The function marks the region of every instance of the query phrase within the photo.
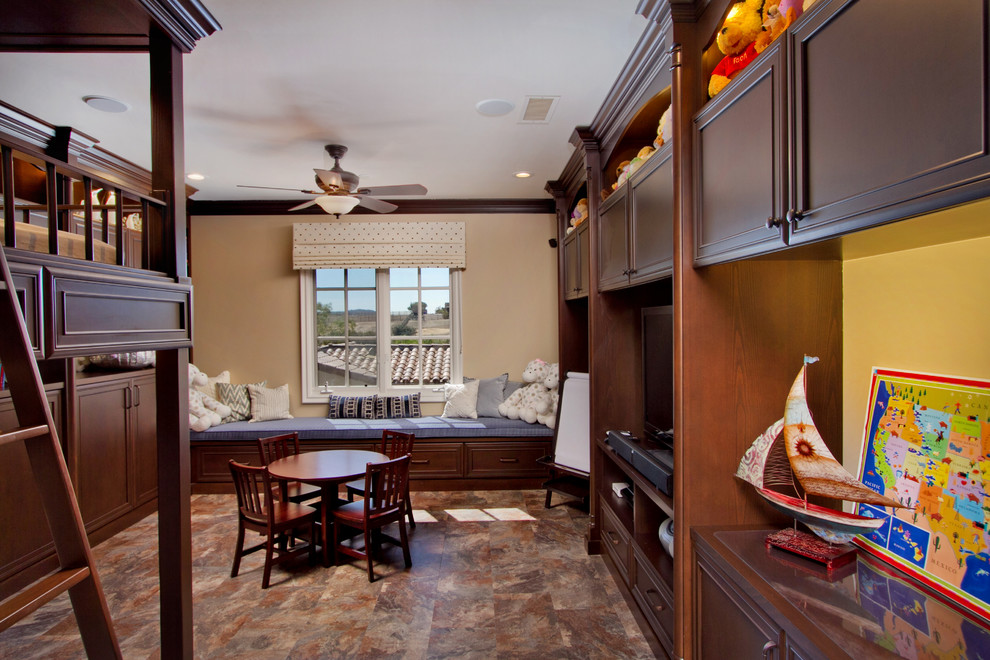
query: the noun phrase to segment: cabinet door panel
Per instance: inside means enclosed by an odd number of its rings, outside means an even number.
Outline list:
[[[673,215],[674,211],[673,188],[673,164],[672,149],[667,151],[665,156],[655,155],[656,163],[648,162],[644,169],[650,168],[642,178],[637,177],[633,184],[631,209],[632,225],[632,236],[631,281],[636,284],[671,274],[673,266]]]
[[[784,247],[779,230],[767,228],[768,218],[782,219],[784,187],[784,149],[782,48],[783,39],[778,39],[763,53],[766,59],[744,70],[727,90],[715,97],[695,119],[695,262],[700,265],[738,258]]]
[[[614,192],[602,206],[600,213],[599,248],[599,259],[598,270],[600,290],[615,289],[628,283],[628,254],[629,244],[626,213],[627,185]]]
[[[783,632],[750,603],[743,600],[727,583],[723,586],[721,578],[708,570],[699,561],[697,573],[699,577],[699,616],[696,628],[698,635],[696,642],[700,650],[698,657],[705,659],[780,657],[783,639]],[[772,648],[777,650],[777,655],[767,655]]]
[[[564,295],[565,299],[571,299],[579,296],[581,283],[581,243],[579,234],[576,230],[565,237],[563,245],[564,271],[565,276],[564,287]]]
[[[588,230],[589,222],[585,221],[582,227],[577,230],[579,246],[579,255],[580,261],[579,272],[578,297],[587,297],[590,290],[590,240]]]
[[[135,506],[153,498],[157,495],[157,425],[155,376],[135,380],[132,388],[134,404],[132,408],[132,421],[134,460]]]
[[[97,528],[129,509],[127,430],[125,405],[127,394],[127,383],[116,383],[93,388],[80,389],[78,395],[78,441],[75,470],[77,496],[83,520],[89,531]]]
[[[968,0],[945,0],[934,13],[930,2],[919,0],[864,0],[848,3],[830,15],[823,9],[794,33],[795,80],[798,91],[794,111],[796,207],[803,215],[793,230],[796,241],[815,239],[933,209],[951,202],[936,195],[974,195],[976,191],[955,190],[964,182],[986,177],[990,170],[985,143],[988,125],[986,36],[988,19],[985,3]],[[894,205],[913,202],[920,205],[901,209]]]

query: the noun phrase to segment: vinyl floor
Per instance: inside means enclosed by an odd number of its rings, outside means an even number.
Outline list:
[[[246,556],[236,579],[229,576],[236,533],[236,501],[233,495],[193,495],[191,503],[195,656],[206,659],[411,658],[547,659],[566,658],[653,658],[653,654],[602,559],[584,552],[588,515],[555,494],[553,508],[544,508],[544,491],[413,492],[417,528],[410,532],[413,567],[405,570],[400,549],[388,546],[376,562],[377,581],[369,584],[364,563],[353,560],[336,567],[310,566],[306,560],[273,569],[271,588],[261,590],[263,552]],[[157,547],[157,517],[153,514],[93,549],[124,658],[160,658]],[[67,595],[62,595],[0,635],[0,659],[85,658]]]

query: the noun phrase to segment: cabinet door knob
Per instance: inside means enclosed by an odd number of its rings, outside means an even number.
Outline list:
[[[769,217],[766,221],[766,228],[771,230],[781,227],[782,222],[779,218]]]
[[[141,405],[141,389],[139,385],[135,385],[133,388],[133,392],[132,396],[133,406],[137,407]]]
[[[774,652],[777,648],[777,643],[773,641],[769,641],[763,646],[762,653],[764,660],[769,660],[774,654]]]
[[[785,218],[787,224],[791,226],[792,228],[796,226],[797,222],[803,218],[803,212],[793,209],[787,211]]]
[[[647,595],[652,596],[651,600],[655,601],[655,603],[653,606],[654,610],[659,613],[664,611],[666,607],[664,603],[660,598],[659,592],[655,589],[649,587],[646,591]]]
[[[620,541],[612,531],[606,530],[605,533],[608,539],[614,546],[618,546],[620,543]]]

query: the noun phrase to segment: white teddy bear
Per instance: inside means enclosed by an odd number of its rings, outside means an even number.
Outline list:
[[[189,429],[195,431],[204,431],[212,426],[219,425],[225,417],[229,416],[232,412],[229,406],[221,403],[211,396],[195,388],[209,384],[209,377],[190,362],[188,369],[189,377]]]
[[[512,419],[521,419],[531,424],[537,421],[537,410],[541,407],[549,406],[549,391],[543,382],[549,372],[550,366],[544,360],[537,359],[530,362],[522,373],[523,382],[528,383],[511,394],[498,408],[499,413],[504,417]]]
[[[537,421],[541,424],[545,425],[552,429],[555,427],[556,415],[559,403],[559,364],[555,363],[550,365],[547,375],[543,382],[550,395],[546,405],[542,406],[542,410],[537,409]]]

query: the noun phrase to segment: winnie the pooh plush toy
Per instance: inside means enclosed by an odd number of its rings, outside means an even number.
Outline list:
[[[716,38],[716,43],[724,56],[712,73],[708,88],[709,96],[713,97],[719,92],[744,68],[758,55],[755,43],[763,28],[762,11],[764,0],[745,0],[733,4]]]
[[[658,123],[657,134],[653,144],[653,148],[657,150],[672,139],[671,107],[668,107],[661,116]]]

